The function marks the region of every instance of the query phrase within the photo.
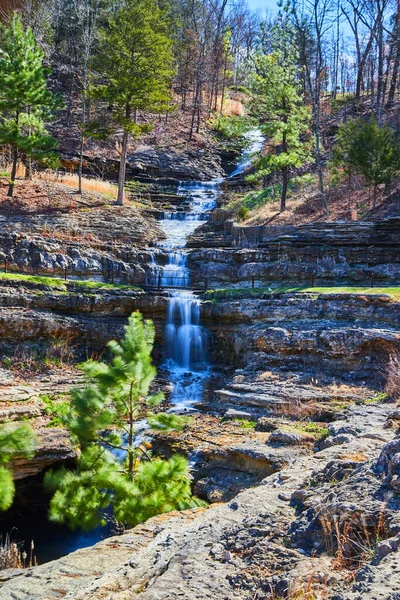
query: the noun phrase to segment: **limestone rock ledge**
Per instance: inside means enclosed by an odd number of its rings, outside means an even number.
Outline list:
[[[262,599],[272,594],[279,598],[287,591],[301,590],[302,585],[312,586],[314,598],[328,589],[331,598],[338,600],[379,598],[385,600],[393,599],[392,592],[400,588],[400,569],[396,566],[397,544],[389,542],[399,533],[398,518],[399,496],[384,468],[389,459],[394,464],[393,454],[400,448],[400,440],[387,425],[387,418],[393,410],[392,404],[358,407],[345,412],[343,419],[348,435],[343,443],[329,447],[310,456],[299,456],[283,470],[264,479],[259,486],[242,492],[228,504],[216,504],[209,508],[170,514],[156,517],[124,534],[101,542],[91,548],[80,550],[63,558],[27,571],[4,571],[0,573],[0,600],[127,600],[133,597],[144,600],[206,600]],[[325,508],[326,518],[335,518],[335,514],[352,516],[356,511],[365,525],[365,518],[382,520],[385,524],[377,540],[370,539],[370,551],[356,577],[351,577],[348,566],[337,567],[334,556],[327,551],[319,516],[321,507]],[[378,587],[390,571],[390,582],[382,588]],[[383,549],[382,540],[388,540],[390,552]]]

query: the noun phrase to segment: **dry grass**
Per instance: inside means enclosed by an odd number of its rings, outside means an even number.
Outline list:
[[[115,199],[117,192],[117,187],[115,184],[105,181],[98,180],[98,179],[82,177],[82,189],[89,192],[105,194]],[[51,171],[43,171],[35,174],[35,178],[36,178],[42,181],[48,181],[59,184],[78,189],[78,175],[72,174],[57,174]]]
[[[19,178],[24,178],[26,173],[26,169],[24,164],[22,163],[18,163],[17,168],[16,177]],[[3,167],[2,165],[0,170],[4,172],[4,173],[11,174],[11,170],[12,168],[11,164],[5,164]],[[2,176],[3,183],[8,183],[8,177],[4,176]]]
[[[238,100],[236,100],[229,98],[225,98],[223,107],[222,112],[224,116],[245,116],[245,109],[243,103]],[[218,104],[220,107],[221,98],[218,98]]]
[[[319,515],[319,520],[324,534],[326,549],[334,558],[332,565],[334,569],[351,573],[355,573],[363,564],[371,559],[374,552],[374,548],[377,542],[384,537],[385,523],[384,513],[380,513],[376,524],[368,523],[368,517],[357,510],[352,514],[344,517],[335,515],[333,516],[323,512]]]
[[[85,232],[79,235],[78,231],[74,228],[69,230],[63,231],[58,231],[53,228],[45,223],[42,228],[37,232],[42,237],[60,241],[75,242],[79,241],[87,243],[100,249],[102,244],[102,241],[96,235],[91,232]]]
[[[288,583],[288,587],[284,593],[284,597],[281,595],[277,595],[275,591],[272,588],[265,596],[265,592],[257,592],[249,598],[252,600],[327,600],[332,595],[327,582],[330,577],[322,571],[313,570],[302,576],[297,577]]]
[[[36,556],[34,554],[34,542],[32,541],[30,545],[30,551],[29,560],[26,552],[21,549],[21,544],[12,540],[11,536],[8,533],[4,538],[0,535],[0,570],[14,568],[22,568],[36,566],[37,564]]]
[[[306,402],[294,399],[288,399],[287,401],[279,406],[279,413],[286,417],[296,418],[298,420],[306,419],[310,417],[315,416],[319,411],[317,404],[313,401]]]
[[[0,362],[0,366],[9,370],[19,379],[29,380],[33,376],[45,374],[56,369],[64,370],[67,366],[69,368],[77,362],[77,355],[79,355],[79,348],[76,343],[79,342],[78,336],[75,332],[63,331],[56,331],[49,335],[49,344],[45,347],[38,348],[24,344],[20,344],[15,347],[12,358],[8,356],[3,356]]]
[[[44,171],[38,171],[34,172],[34,180],[59,184],[78,189],[78,175],[73,173],[59,173],[49,169]],[[82,177],[82,189],[86,191],[95,193],[106,194],[114,198],[117,194],[117,186],[113,183],[94,178]],[[8,173],[11,173],[11,165],[7,163],[0,166],[0,170],[2,174],[0,178],[2,185],[8,185],[9,181]],[[24,180],[26,174],[26,168],[24,164],[20,162],[17,166],[16,178]]]
[[[400,397],[400,356],[397,352],[390,355],[388,364],[386,370],[386,379],[385,392],[388,398],[392,400],[398,400]]]
[[[367,461],[368,457],[364,454],[361,452],[357,452],[359,453],[344,453],[339,455],[339,459],[342,460],[347,460],[355,462],[363,463]]]
[[[307,223],[319,221],[334,221],[341,220],[350,221],[367,219],[381,219],[400,214],[400,180],[393,181],[391,194],[387,197],[382,186],[379,186],[376,208],[374,209],[370,191],[365,185],[361,178],[355,178],[349,195],[349,185],[345,182],[331,187],[326,179],[326,193],[329,212],[328,220],[323,212],[317,181],[307,182],[293,190],[289,190],[287,200],[287,209],[284,213],[280,213],[280,199],[278,190],[273,197],[272,193],[256,206],[252,207],[250,202],[250,212],[242,223],[246,225],[268,225],[277,226],[292,225],[297,226]],[[236,213],[242,205],[242,197],[238,196],[233,198],[226,207]]]

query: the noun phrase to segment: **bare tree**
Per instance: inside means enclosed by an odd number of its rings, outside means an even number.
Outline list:
[[[356,56],[357,73],[355,97],[357,106],[360,100],[361,94],[364,88],[364,78],[367,61],[372,49],[378,23],[378,19],[377,14],[371,14],[371,4],[364,0],[345,0],[341,5],[341,12],[345,17],[354,37]],[[364,17],[366,10],[368,14],[368,19]]]
[[[335,21],[334,7],[331,0],[303,0],[302,5],[294,0],[292,7],[292,17],[297,30],[300,47],[300,58],[305,73],[305,77],[312,105],[315,140],[315,153],[320,195],[324,214],[329,215],[324,185],[322,152],[323,153],[321,122],[321,96],[324,74],[326,70],[326,63],[324,51],[324,44],[326,36],[331,30]]]

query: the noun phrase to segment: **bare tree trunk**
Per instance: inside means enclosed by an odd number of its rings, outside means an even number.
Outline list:
[[[118,184],[118,193],[117,200],[116,204],[120,206],[124,205],[124,189],[126,173],[126,166],[127,152],[128,140],[129,134],[125,130],[123,134],[122,144],[122,148],[120,160],[120,164]],[[128,122],[131,115],[131,108],[129,104],[127,104],[125,112],[125,117]]]
[[[78,176],[78,193],[82,195],[82,181],[83,161],[83,157],[84,139],[84,135],[83,131],[81,132],[80,145],[79,157]]]
[[[122,148],[120,160],[119,176],[118,183],[118,193],[117,200],[116,204],[120,206],[124,205],[124,188],[126,173],[126,163],[127,153],[128,137],[128,133],[124,131],[122,142]]]
[[[71,123],[72,105],[73,101],[75,82],[75,76],[73,76],[71,86],[71,88],[68,100],[66,115],[66,125],[69,129],[71,125]]]
[[[396,23],[394,28],[395,44],[396,49],[395,58],[393,66],[391,82],[387,100],[386,107],[389,108],[393,106],[396,87],[400,63],[400,1],[399,4],[399,9],[396,18]]]
[[[221,98],[220,114],[222,115],[223,113],[223,107],[225,95],[226,78],[227,68],[228,53],[226,51],[224,66],[223,80]]]
[[[382,103],[381,101],[382,106],[385,104],[386,92],[388,84],[390,72],[390,66],[392,61],[393,55],[393,49],[394,51],[393,45],[390,45],[389,56],[388,54],[387,60],[387,64],[385,73],[383,77],[382,98]]]
[[[29,155],[26,160],[26,163],[25,168],[26,166],[25,179],[28,180],[32,180],[33,177],[32,172],[32,159]]]
[[[379,18],[377,32],[378,59],[378,79],[377,83],[376,106],[376,115],[378,124],[380,127],[382,120],[382,98],[383,76],[383,51],[384,53],[383,44],[383,17],[379,0],[377,2],[379,13]]]
[[[282,172],[282,189],[280,205],[280,211],[281,213],[286,211],[286,201],[288,185],[288,169],[289,168],[285,167]]]
[[[86,122],[86,82],[84,84],[84,89],[82,92],[83,96],[82,97],[82,129],[80,139],[79,157],[78,176],[78,193],[82,195],[82,182],[83,160],[83,155],[85,139],[85,134],[84,129]],[[86,80],[86,75],[84,79]]]
[[[199,82],[200,81],[196,80],[194,96],[193,106],[189,136],[189,140],[192,140],[194,131],[194,127],[197,109],[198,102],[199,88]]]
[[[16,176],[18,157],[18,150],[17,146],[14,146],[13,153],[13,159],[10,184],[7,194],[7,196],[13,197],[13,194]]]

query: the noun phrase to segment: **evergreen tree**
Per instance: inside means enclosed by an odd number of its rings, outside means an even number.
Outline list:
[[[393,179],[400,171],[400,138],[399,131],[394,131],[387,124],[380,128],[376,119],[372,117],[368,122],[361,119],[351,120],[341,125],[337,137],[337,142],[332,153],[331,167],[335,170],[342,169],[348,174],[349,178],[356,173],[363,176],[368,186],[373,187],[373,206],[376,206],[377,187],[381,184],[389,185]]]
[[[12,475],[11,462],[14,458],[21,457],[28,457],[33,454],[35,443],[35,438],[30,427],[27,425],[16,426],[8,424],[0,426],[0,511],[7,510],[12,504],[15,491],[15,487]]]
[[[351,191],[352,177],[359,172],[357,154],[358,152],[355,143],[354,143],[358,135],[360,126],[362,124],[361,120],[356,120],[352,119],[342,124],[339,128],[336,138],[336,143],[332,151],[330,164],[331,174],[335,182],[342,172],[346,176],[348,185],[347,187],[348,197],[348,207],[350,210],[351,200]]]
[[[46,74],[43,65],[43,53],[36,44],[32,31],[29,27],[25,30],[19,15],[15,12],[8,26],[0,25],[0,143],[11,146],[13,153],[12,169],[8,195],[13,196],[18,158],[22,155],[27,158],[43,159],[52,156],[51,152],[55,146],[55,140],[46,132],[45,121],[50,119],[51,113],[56,107],[56,101],[47,87]]]
[[[125,336],[120,342],[112,341],[108,345],[112,358],[108,364],[91,360],[87,361],[82,367],[87,379],[87,386],[73,390],[70,412],[64,421],[79,449],[78,467],[72,471],[65,469],[49,473],[46,478],[47,485],[56,490],[51,502],[50,519],[67,524],[73,528],[79,526],[89,530],[98,524],[104,524],[107,511],[112,510],[117,520],[131,526],[159,513],[195,505],[195,500],[191,499],[190,480],[186,458],[174,455],[170,459],[152,458],[147,447],[134,440],[138,417],[147,416],[150,427],[163,429],[184,427],[184,419],[172,414],[160,413],[156,415],[148,414],[150,408],[160,403],[163,394],[149,395],[149,388],[157,371],[150,360],[154,337],[154,328],[151,321],[143,321],[140,313],[133,313],[125,329]]]
[[[285,211],[288,184],[291,176],[291,169],[299,167],[311,160],[310,110],[304,103],[304,97],[301,91],[301,86],[297,77],[296,56],[290,36],[286,36],[283,27],[279,32],[281,39],[272,44],[274,51],[269,54],[259,53],[255,58],[255,74],[253,80],[252,90],[254,94],[251,104],[251,112],[257,119],[262,130],[269,142],[269,152],[256,163],[256,178],[260,179],[274,172],[281,172],[282,186],[280,212]]]
[[[94,86],[92,95],[96,98],[107,102],[109,107],[114,124],[122,128],[123,132],[121,151],[117,204],[123,205],[127,151],[129,136],[139,137],[141,133],[149,130],[149,124],[138,124],[138,111],[153,113],[168,112],[170,109],[171,93],[170,89],[173,72],[173,61],[172,42],[167,33],[169,22],[168,12],[162,8],[157,0],[127,0],[118,6],[115,14],[111,15],[102,28],[98,64],[99,82]]]

